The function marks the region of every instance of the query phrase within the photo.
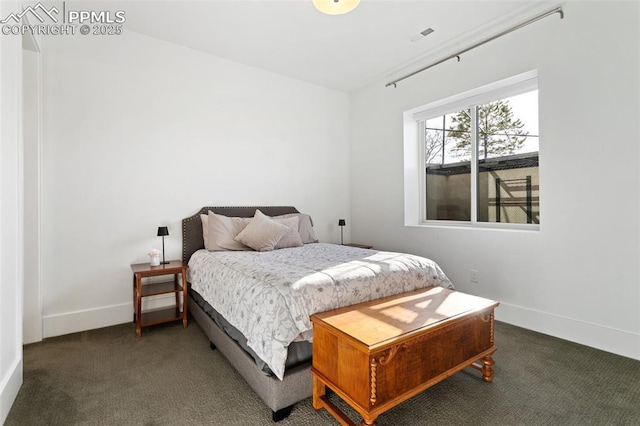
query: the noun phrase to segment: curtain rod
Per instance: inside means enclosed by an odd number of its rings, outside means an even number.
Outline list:
[[[496,39],[502,36],[524,27],[539,20],[559,12],[560,16],[560,20],[564,18],[564,13],[561,6],[554,9],[538,15],[528,20],[481,41],[452,55],[438,61],[388,83],[384,86],[387,87],[392,86],[397,87],[397,83],[408,78],[451,59],[457,58],[458,62],[460,61],[460,55]]]

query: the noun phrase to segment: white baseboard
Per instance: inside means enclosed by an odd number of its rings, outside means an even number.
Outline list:
[[[43,338],[51,337],[121,324],[133,321],[133,304],[131,302],[121,304],[59,314],[43,316]],[[156,309],[168,306],[175,305],[175,298],[174,294],[169,294],[143,298],[143,311]]]
[[[598,349],[634,359],[640,360],[640,335],[630,332],[590,323],[539,311],[533,310],[519,306],[502,303],[496,310],[495,316],[496,320],[514,325]]]
[[[501,303],[496,312],[496,320],[588,346],[634,359],[640,360],[640,335],[629,332],[530,309],[515,305]],[[132,302],[122,304],[43,317],[43,334],[44,338],[67,334],[115,325],[132,321]],[[144,298],[143,310],[155,309],[175,304],[174,294]]]
[[[43,316],[43,338],[51,337],[89,330],[125,323],[133,319],[132,302],[122,304],[65,313]]]
[[[21,387],[23,380],[23,365],[22,356],[20,356],[8,370],[7,374],[0,383],[0,424],[4,424],[5,421]]]

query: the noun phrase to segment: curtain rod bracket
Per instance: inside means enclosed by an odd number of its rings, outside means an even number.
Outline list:
[[[386,84],[385,87],[393,86],[397,88],[397,83],[415,75],[450,59],[456,58],[458,63],[460,60],[460,55],[509,33],[535,22],[539,20],[557,13],[560,15],[560,19],[564,19],[564,10],[560,6],[543,13],[542,13],[523,22],[515,26],[509,28],[495,35],[485,39],[450,56],[440,60],[427,66],[403,76]]]

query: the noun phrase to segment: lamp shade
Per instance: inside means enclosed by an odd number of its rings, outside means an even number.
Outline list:
[[[351,11],[356,8],[359,4],[361,0],[312,0],[313,4],[320,12],[331,15],[338,15],[347,13]]]
[[[168,228],[169,227],[163,226],[159,227],[158,226],[157,236],[167,236],[169,235]]]
[[[339,219],[338,224],[338,226],[346,226],[346,222],[345,219]]]

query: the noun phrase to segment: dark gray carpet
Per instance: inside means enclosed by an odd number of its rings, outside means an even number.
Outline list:
[[[209,349],[208,340],[195,322],[185,330],[179,324],[145,329],[141,339],[136,339],[133,324],[127,324],[54,338],[24,348],[24,383],[4,425],[272,425],[271,412],[218,352]],[[461,372],[379,417],[379,425],[640,425],[640,362],[582,346],[501,323],[496,323],[496,370],[493,384],[484,383],[475,370]],[[325,411],[315,412],[308,399],[296,405],[290,417],[277,425],[333,425],[337,424]],[[357,420],[354,411],[348,411],[353,420]]]

